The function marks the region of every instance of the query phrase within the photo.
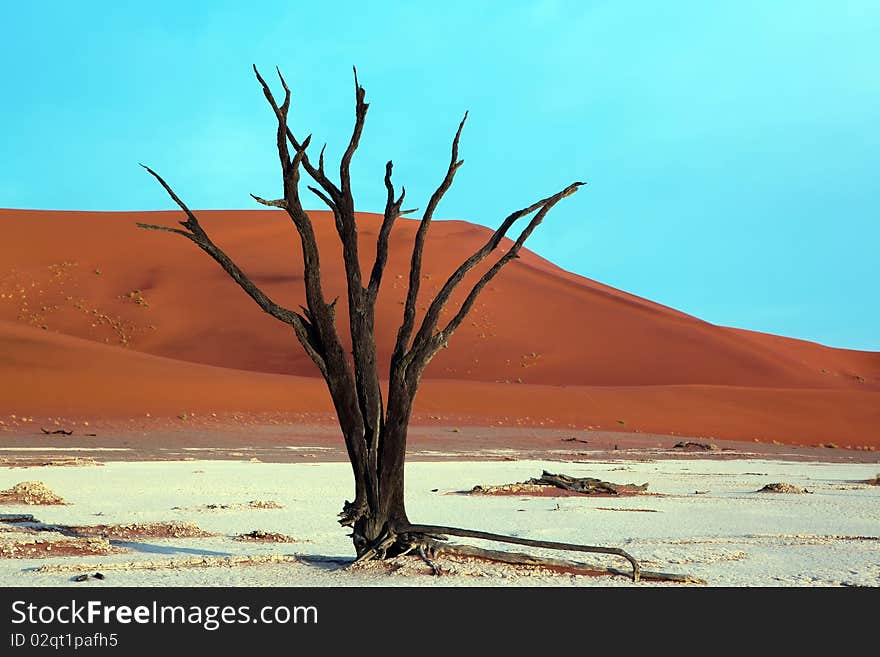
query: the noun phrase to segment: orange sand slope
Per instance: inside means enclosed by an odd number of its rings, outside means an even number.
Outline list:
[[[746,439],[880,445],[880,353],[832,349],[813,343],[720,327],[566,272],[527,251],[493,282],[450,344],[429,366],[418,409],[513,420],[553,418],[574,425]],[[103,213],[0,210],[0,411],[122,415],[186,410],[301,411],[330,409],[329,398],[290,330],[268,317],[204,254],[182,237],[135,228],[136,221],[174,225],[181,215],[173,212]],[[304,303],[298,234],[283,213],[269,211],[206,211],[199,216],[215,240],[279,303],[295,308]],[[421,310],[456,265],[488,237],[488,229],[451,220],[432,225],[423,270]],[[417,222],[401,219],[395,228],[377,319],[380,356],[386,363],[402,312],[409,258]],[[323,256],[322,267],[328,299],[339,295],[339,327],[347,326],[340,247],[330,215],[317,211],[313,216]],[[371,267],[379,216],[363,214],[360,227],[363,270]]]

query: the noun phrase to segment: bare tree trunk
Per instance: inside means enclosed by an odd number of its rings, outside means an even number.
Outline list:
[[[410,524],[405,509],[403,460],[405,456],[406,426],[386,424],[381,433],[380,440],[382,447],[378,460],[379,466],[375,474],[379,484],[379,493],[375,506],[369,505],[360,517],[354,522],[352,538],[357,556],[361,557],[372,548],[376,548],[375,553],[370,555],[380,559],[407,551],[411,546],[408,542],[398,540],[398,536],[395,528]]]
[[[412,397],[405,391],[399,378],[392,381],[390,386],[388,408],[376,441],[375,459],[367,463],[367,467],[376,484],[376,495],[368,497],[367,504],[356,510],[347,504],[342,513],[340,523],[352,526],[353,532],[352,537],[358,557],[362,557],[372,548],[380,546],[372,556],[383,557],[401,553],[409,548],[409,544],[401,544],[396,540],[388,540],[396,534],[393,528],[409,524],[405,506],[404,464],[405,460],[407,432],[412,406]]]
[[[416,551],[424,556],[447,534],[552,549],[603,553],[624,557],[632,563],[634,580],[639,578],[639,564],[624,550],[517,538],[466,529],[411,524],[406,514],[404,491],[404,469],[408,426],[422,373],[436,353],[447,344],[485,287],[507,264],[516,259],[526,239],[559,201],[575,193],[583,183],[575,182],[558,192],[509,215],[481,248],[468,257],[450,276],[430,304],[417,330],[416,320],[423,252],[433,215],[463,162],[458,157],[459,142],[468,113],[461,120],[452,143],[451,156],[444,178],[431,197],[422,217],[414,242],[404,312],[390,361],[388,401],[385,409],[380,388],[375,335],[375,307],[388,255],[389,236],[398,217],[416,210],[403,210],[404,188],[397,196],[391,179],[393,163],[387,162],[385,177],[387,203],[376,243],[376,256],[366,286],[360,268],[357,225],[349,168],[363,129],[368,106],[355,70],[356,123],[340,164],[340,185],[331,181],[324,170],[324,148],[315,167],[307,153],[311,136],[299,143],[288,125],[291,91],[278,71],[285,98],[280,104],[255,67],[254,72],[277,119],[276,141],[282,173],[283,197],[272,201],[252,195],[259,203],[285,211],[299,233],[303,257],[306,304],[301,313],[282,307],[270,299],[210,238],[191,211],[156,172],[146,167],[184,212],[183,229],[147,224],[139,226],[183,235],[212,257],[265,312],[294,329],[295,335],[320,372],[332,398],[355,479],[354,500],[345,502],[338,522],[350,528],[358,562]],[[330,208],[341,244],[345,269],[352,350],[350,360],[337,333],[334,301],[327,303],[322,290],[319,255],[312,223],[298,195],[301,167],[318,185],[307,187]],[[460,307],[445,326],[439,329],[440,316],[466,275],[498,249],[514,222],[533,215],[518,237],[473,286]],[[537,557],[528,563],[541,563]]]

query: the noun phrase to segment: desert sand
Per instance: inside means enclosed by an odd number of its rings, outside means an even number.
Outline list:
[[[528,251],[489,287],[452,343],[429,366],[416,406],[416,423],[554,427],[788,444],[870,448],[880,447],[880,354],[829,348],[818,344],[715,325],[562,270]],[[236,424],[271,417],[273,422],[332,421],[330,400],[309,361],[286,328],[263,314],[212,261],[184,240],[135,228],[136,220],[171,225],[180,218],[176,212],[64,212],[0,210],[0,415],[6,438],[39,435],[37,425],[76,427],[81,435],[86,422],[165,420],[185,438],[189,417],[222,417]],[[210,211],[199,213],[207,230],[275,300],[294,308],[303,302],[301,260],[296,234],[283,214],[271,211]],[[401,315],[409,253],[417,221],[400,220],[392,236],[391,255],[378,307],[377,329],[380,357],[386,360]],[[488,237],[487,229],[457,220],[434,223],[425,256],[423,295],[437,290],[456,264]],[[327,296],[344,295],[338,241],[327,213],[315,212]],[[360,232],[365,246],[376,233],[378,216],[362,214]],[[347,323],[344,304],[339,305],[339,325]],[[373,253],[363,246],[364,267]]]

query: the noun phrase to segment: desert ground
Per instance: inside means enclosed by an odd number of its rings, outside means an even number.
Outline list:
[[[870,451],[697,443],[677,448],[661,441],[650,447],[639,434],[616,434],[613,446],[589,431],[572,436],[556,430],[528,430],[542,438],[537,448],[494,435],[504,447],[472,448],[496,430],[479,426],[440,430],[461,440],[446,441],[435,427],[412,450],[407,468],[407,502],[410,516],[420,522],[462,526],[530,538],[621,547],[638,559],[643,570],[687,576],[685,584],[643,580],[638,586],[877,586],[880,582],[879,459]],[[590,573],[500,564],[439,554],[434,563],[443,571],[438,577],[417,556],[351,567],[354,549],[334,518],[351,484],[350,465],[340,459],[339,447],[313,438],[330,427],[317,425],[301,435],[287,428],[285,444],[159,447],[148,453],[129,447],[10,447],[1,451],[0,490],[9,492],[24,482],[39,482],[35,494],[10,501],[0,493],[0,582],[6,586],[630,586],[628,563],[616,556],[530,551],[594,566]],[[518,488],[499,495],[472,492],[536,478],[544,471],[648,487],[634,495],[572,495],[556,488],[536,493]],[[280,431],[276,425],[254,426],[254,433]],[[498,548],[489,542],[469,541],[478,546]]]
[[[0,211],[0,487],[0,584],[5,586],[202,585],[631,585],[618,558],[584,555],[596,572],[586,575],[440,557],[441,577],[418,559],[348,568],[354,550],[335,518],[352,484],[329,396],[291,332],[267,317],[210,260],[185,241],[135,228],[137,220],[171,225],[180,218],[171,212],[56,212],[9,209]],[[876,477],[880,466],[880,353],[848,350],[713,324],[573,274],[526,251],[485,292],[453,342],[430,363],[416,403],[408,450],[407,503],[412,520],[553,540],[623,547],[651,570],[684,574],[712,586],[878,585],[880,578]],[[293,309],[303,302],[302,265],[295,233],[280,212],[210,211],[199,214],[204,227],[274,299]],[[376,332],[380,359],[386,363],[400,318],[415,222],[401,219],[393,234],[385,286],[379,297]],[[425,253],[423,294],[436,291],[459,261],[488,237],[487,229],[460,221],[435,222]],[[546,471],[649,486],[638,495],[467,494],[473,487],[517,483]],[[344,295],[344,276],[330,216],[314,212],[327,296]],[[377,215],[363,214],[359,231],[366,244],[379,228]],[[768,484],[789,484],[781,492],[757,492]],[[339,326],[348,325],[344,304],[339,305]],[[53,504],[32,504],[45,493]]]

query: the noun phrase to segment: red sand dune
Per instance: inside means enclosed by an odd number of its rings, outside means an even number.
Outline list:
[[[422,413],[439,412],[511,422],[555,421],[564,424],[714,437],[880,446],[880,353],[833,349],[813,343],[713,325],[565,271],[526,251],[494,281],[451,342],[430,364],[417,406]],[[182,237],[135,228],[136,221],[173,225],[181,216],[174,212],[101,213],[0,210],[0,412],[120,416],[200,410],[297,412],[330,410],[329,398],[290,329],[269,318],[204,254]],[[205,211],[199,216],[212,237],[279,303],[295,308],[304,301],[298,236],[284,213],[268,211]],[[453,268],[488,237],[488,229],[455,220],[432,225],[423,270],[422,309]],[[401,317],[411,245],[418,222],[400,219],[395,229],[377,317],[380,357],[386,362]],[[347,325],[340,247],[329,214],[317,211],[313,216],[323,256],[322,269],[328,298],[339,295],[339,330]],[[371,267],[379,216],[362,214],[360,228],[363,270]]]

